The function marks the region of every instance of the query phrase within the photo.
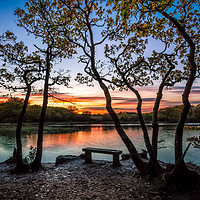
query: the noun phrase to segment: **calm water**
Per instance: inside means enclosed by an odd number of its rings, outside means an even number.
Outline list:
[[[43,155],[43,162],[54,162],[58,155],[80,155],[82,152],[82,148],[87,147],[98,147],[105,148],[118,149],[123,151],[123,153],[127,153],[126,147],[125,147],[120,138],[116,132],[113,126],[103,125],[93,125],[81,128],[81,125],[80,128],[82,130],[72,133],[65,133],[47,134],[49,133],[44,134]],[[159,144],[159,146],[162,147],[159,151],[158,155],[159,159],[165,162],[173,162],[174,150],[173,151],[174,138],[175,126],[164,126],[160,128],[160,139],[165,141]],[[12,155],[13,149],[15,145],[15,138],[14,134],[4,135],[6,134],[0,134],[0,162],[4,161]],[[143,134],[141,128],[132,126],[124,127],[126,132],[133,142],[137,148],[139,152],[143,149],[145,149],[143,139]],[[36,146],[37,136],[36,134],[22,134],[23,149],[24,149],[23,155],[25,156],[28,154],[30,146]],[[200,149],[190,147],[185,159],[186,161],[190,161],[196,164],[200,165]],[[190,136],[197,135],[199,131],[191,130],[185,130],[184,135],[184,146],[187,146],[186,138]],[[99,159],[105,159],[112,160],[112,155],[94,154],[94,158]],[[150,134],[151,136],[151,128],[148,128]]]

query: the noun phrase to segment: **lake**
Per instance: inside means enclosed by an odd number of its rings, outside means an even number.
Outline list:
[[[97,124],[83,125],[79,124],[79,125],[72,126],[66,125],[52,125],[48,126],[48,131],[45,131],[44,137],[43,150],[44,148],[42,162],[55,162],[56,157],[60,155],[80,155],[82,152],[82,148],[87,147],[95,147],[116,149],[121,150],[125,153],[127,153],[127,149],[123,143],[115,130],[113,125],[106,124]],[[159,145],[160,148],[158,154],[159,159],[165,162],[174,162],[174,141],[175,125],[165,125],[160,127],[160,131],[159,140],[164,140]],[[0,162],[5,160],[12,156],[13,149],[15,145],[15,133],[7,133],[3,132],[5,133],[0,133]],[[143,136],[142,129],[138,126],[129,124],[124,126],[125,131],[139,151],[140,152],[145,148],[143,140]],[[37,134],[28,132],[30,133],[22,133],[23,154],[25,157],[28,153],[31,146],[35,147],[37,140]],[[191,146],[186,156],[185,160],[200,165],[200,149],[195,148]],[[186,138],[190,136],[195,136],[199,135],[199,131],[195,130],[184,130],[184,149],[187,144]],[[105,159],[112,160],[112,155],[94,154],[94,159]],[[152,130],[149,125],[148,130],[151,138]],[[51,128],[56,133],[50,133]],[[71,129],[77,130],[72,133]]]

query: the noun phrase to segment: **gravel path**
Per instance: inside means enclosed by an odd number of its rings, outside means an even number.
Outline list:
[[[137,172],[131,160],[125,161],[121,161],[122,166],[115,168],[112,167],[112,163],[108,161],[95,161],[90,164],[85,164],[83,159],[79,158],[66,164],[63,164],[56,167],[55,168],[54,163],[45,163],[43,169],[37,173],[30,173],[17,175],[15,174],[10,174],[9,171],[14,165],[4,163],[0,164],[0,199],[55,199],[78,200],[138,200],[142,199],[149,200],[165,200],[169,199],[178,200],[200,199],[200,193],[196,192],[184,194],[182,193],[174,195],[170,195],[165,193],[161,193],[152,188],[149,182],[142,179],[137,175]]]

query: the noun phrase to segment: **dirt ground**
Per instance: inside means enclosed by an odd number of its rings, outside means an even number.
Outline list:
[[[0,199],[55,199],[78,200],[162,200],[200,200],[200,191],[198,188],[191,191],[181,190],[178,192],[165,192],[159,188],[159,183],[154,181],[149,182],[139,176],[131,160],[121,161],[122,166],[118,167],[112,167],[112,162],[106,161],[94,161],[90,164],[85,164],[83,158],[79,158],[67,163],[56,166],[52,163],[47,163],[43,164],[43,169],[38,172],[22,174],[18,175],[9,173],[10,169],[12,169],[14,165],[12,164],[0,163]],[[199,171],[199,167],[197,167]]]

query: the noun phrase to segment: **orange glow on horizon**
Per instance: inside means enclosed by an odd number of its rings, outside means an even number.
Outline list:
[[[93,95],[87,96],[84,95],[80,96],[74,94],[62,93],[60,94],[54,94],[54,98],[49,96],[48,106],[57,107],[63,107],[68,108],[68,106],[74,106],[78,109],[75,113],[81,114],[85,111],[89,111],[93,114],[103,114],[107,113],[105,106],[105,97],[101,95],[96,95],[98,96]],[[126,91],[121,92],[117,91],[111,91],[113,109],[118,113],[121,112],[136,112],[137,100],[133,93]],[[161,102],[160,107],[161,108],[178,105],[182,105],[181,98],[183,90],[182,87],[177,87],[177,89],[172,91],[173,90],[164,90],[163,94],[163,98]],[[141,96],[143,100],[142,107],[142,112],[152,112],[155,100],[156,94],[156,88],[150,88],[145,90],[142,88],[140,92]],[[200,92],[200,88],[199,90],[197,85],[190,95],[190,100],[193,105],[200,104],[199,96]],[[43,98],[41,94],[32,94],[29,101],[30,105],[42,105]],[[4,102],[9,98],[4,96],[0,96],[0,102]],[[26,96],[22,94],[19,94],[12,97],[24,98]]]

